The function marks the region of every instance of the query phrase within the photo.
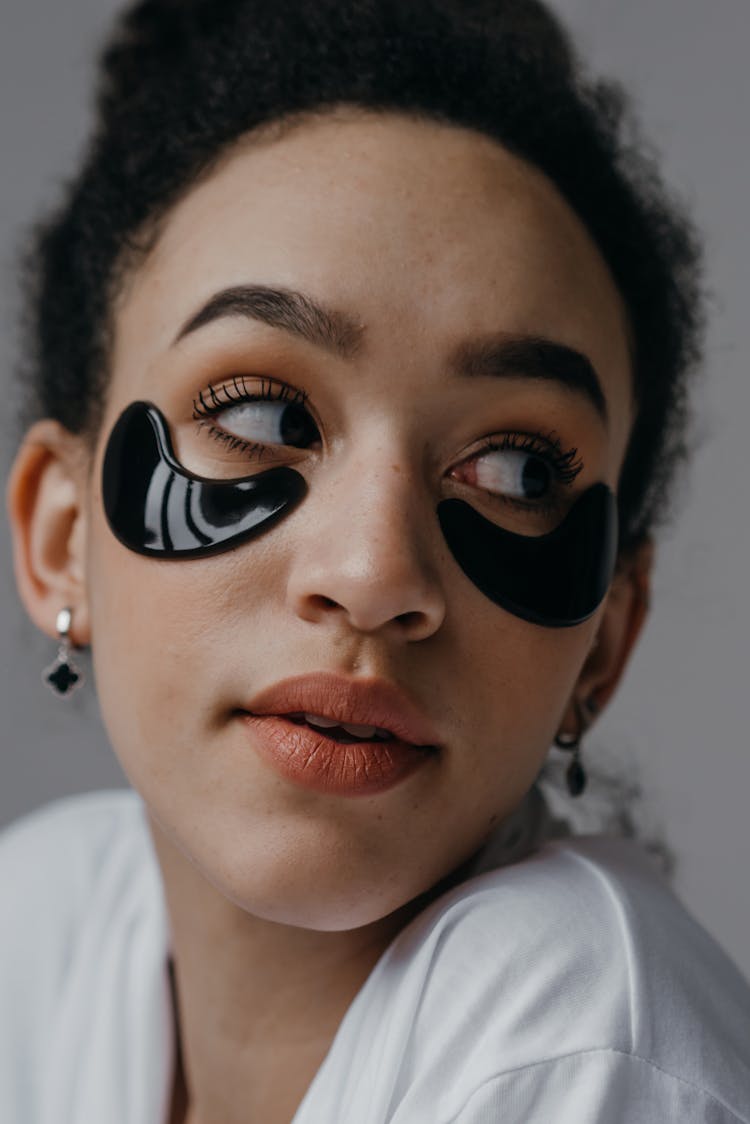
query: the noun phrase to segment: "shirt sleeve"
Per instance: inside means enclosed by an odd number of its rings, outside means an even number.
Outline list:
[[[601,1049],[538,1062],[497,1076],[486,1082],[474,1092],[451,1124],[551,1124],[651,1124],[678,1121],[682,1124],[750,1124],[749,1110],[724,1100],[682,1078],[662,1070],[646,1059],[614,1050]]]
[[[73,823],[79,823],[76,806],[63,797],[24,815],[0,830],[0,1064],[0,1120],[24,1122],[36,1119],[41,1063],[74,936],[76,901],[84,891]]]
[[[0,919],[0,1120],[29,1120],[33,1118],[35,1095],[33,1078],[42,992],[46,991],[44,978],[49,970],[49,958],[43,944],[43,935],[46,922],[43,899],[39,892],[40,858],[37,847],[36,817],[25,817],[0,831],[0,895],[3,904]]]

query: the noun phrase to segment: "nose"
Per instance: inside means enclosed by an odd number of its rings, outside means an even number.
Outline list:
[[[380,451],[380,465],[373,470],[371,457],[345,467],[338,479],[312,485],[298,525],[305,530],[301,538],[294,536],[294,554],[286,590],[292,610],[304,620],[320,621],[328,614],[344,614],[351,629],[368,633],[388,627],[410,640],[422,639],[438,631],[446,612],[445,597],[436,567],[440,532],[433,505],[404,458],[384,457]]]

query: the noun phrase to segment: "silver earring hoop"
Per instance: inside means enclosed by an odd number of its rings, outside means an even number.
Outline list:
[[[71,652],[72,646],[69,634],[72,618],[72,611],[71,607],[65,607],[58,612],[56,620],[56,628],[59,640],[59,646],[56,658],[42,673],[42,679],[58,696],[63,697],[68,696],[84,684],[85,678],[82,671],[71,659]]]

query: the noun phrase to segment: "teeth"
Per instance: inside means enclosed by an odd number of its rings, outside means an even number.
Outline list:
[[[327,728],[339,726],[351,735],[365,739],[371,739],[376,736],[380,738],[392,740],[392,736],[389,731],[373,726],[358,725],[343,723],[324,717],[305,713],[304,718],[311,725]]]
[[[372,738],[377,733],[381,733],[384,731],[379,731],[377,727],[360,725],[348,724],[343,723],[342,727],[345,731],[355,736],[363,738]]]
[[[306,721],[312,724],[320,726],[325,728],[339,725],[339,723],[335,720],[323,717],[305,713],[304,717]]]

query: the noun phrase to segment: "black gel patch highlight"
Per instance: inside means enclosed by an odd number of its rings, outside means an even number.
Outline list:
[[[136,400],[125,409],[111,431],[104,457],[102,476],[104,512],[114,535],[128,548],[145,556],[168,559],[202,557],[227,550],[271,527],[306,496],[308,486],[301,473],[282,465],[248,477],[220,480],[204,478],[189,472],[176,460],[164,414],[152,403]],[[557,528],[541,536],[524,536],[499,527],[459,497],[439,502],[436,513],[448,546],[466,575],[490,600],[522,619],[553,628],[578,624],[592,614],[606,593],[614,570],[618,539],[616,497],[605,483],[596,483],[583,493]]]
[[[200,557],[223,551],[263,532],[299,503],[308,490],[303,476],[291,468],[278,466],[250,477],[221,480],[204,478],[187,471],[175,458],[166,422],[159,408],[148,402],[135,401],[124,410],[110,433],[103,463],[102,478],[104,511],[114,534],[127,548],[146,556],[170,559]]]
[[[469,578],[492,601],[525,620],[549,627],[571,626],[580,623],[593,613],[606,594],[614,570],[618,541],[617,503],[614,494],[606,484],[599,482],[588,488],[579,498],[556,529],[541,536],[519,535],[498,526],[478,513],[469,503],[457,498],[446,499],[438,505],[438,516],[444,536],[456,560]]]

